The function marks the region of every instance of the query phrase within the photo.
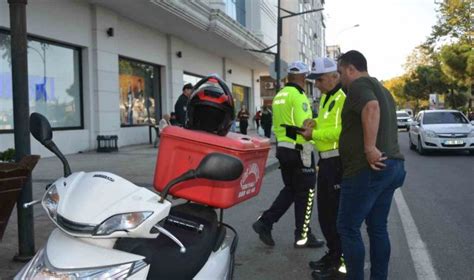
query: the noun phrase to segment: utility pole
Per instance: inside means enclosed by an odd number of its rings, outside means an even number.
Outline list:
[[[27,0],[8,0],[10,13],[12,70],[13,109],[14,115],[14,127],[15,159],[17,163],[25,156],[30,154],[29,107],[28,80],[27,43],[27,35],[26,10]],[[31,178],[29,178],[23,188],[17,203],[19,250],[14,259],[18,261],[27,261],[35,254],[33,212],[32,207],[27,208],[23,208],[23,204],[32,200],[32,187]]]
[[[281,44],[282,28],[281,7],[281,0],[278,0],[278,4],[277,9],[278,10],[277,15],[277,52],[275,57],[275,61],[274,66],[275,64],[276,82],[276,91],[277,93],[280,89],[281,76],[280,69],[280,59],[281,55],[280,50],[281,50],[280,46]]]
[[[297,13],[292,12],[285,9],[281,8],[280,3],[281,5],[281,0],[278,0],[277,13],[277,44],[273,45],[262,50],[246,49],[249,51],[270,54],[275,56],[275,61],[274,66],[275,64],[276,82],[276,91],[280,90],[280,79],[281,75],[280,70],[280,58],[281,54],[280,51],[281,39],[283,28],[283,20],[287,18],[320,11],[324,10],[324,8],[319,8]],[[277,48],[276,53],[268,50],[276,46]],[[281,17],[281,11],[288,13],[289,14]]]

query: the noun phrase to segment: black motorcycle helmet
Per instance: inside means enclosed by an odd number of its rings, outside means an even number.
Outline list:
[[[196,130],[201,130],[223,136],[227,134],[231,126],[235,116],[234,109],[234,104],[233,97],[225,82],[215,75],[211,75],[202,79],[196,84],[187,104],[186,128]]]

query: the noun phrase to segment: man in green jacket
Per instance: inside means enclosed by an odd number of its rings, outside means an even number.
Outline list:
[[[315,147],[319,154],[317,185],[317,193],[318,215],[319,222],[328,247],[328,251],[319,261],[313,261],[309,263],[310,267],[314,270],[312,274],[314,279],[334,279],[343,278],[345,275],[339,271],[341,265],[342,251],[340,239],[337,230],[336,225],[339,203],[340,185],[342,178],[342,165],[338,150],[339,144],[339,138],[342,126],[341,121],[341,115],[346,96],[342,88],[336,62],[329,58],[317,58],[313,61],[311,72],[307,77],[307,79],[315,80],[315,85],[322,93],[320,101],[318,117],[315,120],[314,129],[308,128],[301,134],[308,140],[313,140]]]
[[[270,246],[275,246],[271,233],[272,227],[283,215],[294,202],[295,214],[295,248],[303,248],[307,247],[314,248],[323,246],[324,242],[316,238],[311,232],[309,225],[311,217],[316,177],[312,152],[313,148],[311,143],[298,134],[295,127],[303,127],[305,121],[312,118],[312,113],[310,103],[303,88],[305,84],[305,77],[309,71],[306,64],[297,61],[288,66],[288,83],[278,93],[275,97],[272,104],[273,112],[273,128],[277,143],[277,155],[280,165],[284,187],[279,194],[269,209],[265,211],[253,225],[253,229],[258,233],[261,241]]]

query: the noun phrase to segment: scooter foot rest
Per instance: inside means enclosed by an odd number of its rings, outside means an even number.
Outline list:
[[[199,232],[181,227],[172,223],[164,223],[164,227],[180,240],[186,248],[186,253],[180,253],[179,247],[166,236],[160,235],[155,239],[122,238],[117,241],[114,247],[115,249],[132,253],[144,256],[147,263],[150,264],[150,270],[148,274],[148,279],[192,279],[200,270],[204,266],[215,246],[218,236],[218,224],[216,211],[209,207],[192,203],[185,203],[171,208],[170,215],[178,217],[204,225],[202,232]]]

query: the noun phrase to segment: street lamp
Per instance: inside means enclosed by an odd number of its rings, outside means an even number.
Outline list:
[[[324,10],[324,8],[319,8],[297,13],[292,12],[285,9],[281,8],[280,3],[281,5],[281,0],[278,0],[278,4],[277,9],[278,7],[277,24],[277,43],[271,46],[261,50],[249,49],[245,50],[256,52],[270,54],[275,56],[275,68],[274,68],[276,75],[276,90],[278,91],[280,88],[280,79],[281,75],[280,70],[280,48],[282,32],[282,24],[284,19],[305,14],[316,12]],[[270,49],[276,46],[277,48],[277,52],[271,52]],[[288,13],[289,14],[281,17],[281,11]]]
[[[339,36],[343,33],[349,30],[360,27],[360,24],[354,24],[354,25],[344,28],[340,30],[336,33],[336,37],[335,44],[338,45],[339,45],[340,41],[339,38],[340,38]]]

